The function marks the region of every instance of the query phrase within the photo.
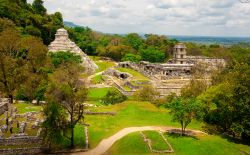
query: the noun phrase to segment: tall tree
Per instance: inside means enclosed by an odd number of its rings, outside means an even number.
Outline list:
[[[143,39],[136,33],[132,33],[128,34],[125,38],[125,43],[137,50],[139,49],[139,48],[143,43]]]
[[[250,135],[250,98],[249,100],[250,92],[250,66],[245,63],[237,63],[230,68],[228,72],[224,74],[222,82],[211,87],[208,90],[198,97],[200,101],[207,105],[211,105],[205,118],[205,121],[210,124],[217,126],[218,130],[229,134],[233,134],[235,136],[241,137],[245,139],[249,139]]]
[[[8,97],[11,99],[11,104],[13,101],[14,91],[17,90],[17,89],[24,80],[24,74],[25,70],[21,60],[17,59],[18,57],[19,52],[20,48],[20,38],[18,34],[15,30],[9,29],[0,33],[0,84],[2,85],[0,88],[4,88],[2,90],[6,95]]]
[[[33,7],[36,12],[37,13],[43,15],[45,14],[47,10],[46,9],[43,5],[44,1],[43,3],[43,0],[34,0],[32,4]]]
[[[65,125],[64,132],[64,136],[70,140],[71,142],[71,147],[75,146],[74,145],[74,128],[77,123],[83,118],[84,107],[83,103],[85,100],[87,96],[87,91],[85,87],[83,82],[78,79],[80,79],[81,67],[78,65],[74,63],[65,63],[60,66],[50,77],[50,86],[48,90],[47,91],[47,98],[49,98],[56,102],[64,109],[68,119]],[[70,132],[69,136],[67,133],[68,129]]]
[[[185,134],[185,130],[187,126],[191,123],[192,120],[196,119],[198,120],[202,118],[204,114],[202,104],[196,100],[192,98],[190,99],[184,99],[180,97],[177,97],[167,106],[170,110],[170,112],[173,116],[173,121],[179,122],[181,125],[182,136],[183,135]]]

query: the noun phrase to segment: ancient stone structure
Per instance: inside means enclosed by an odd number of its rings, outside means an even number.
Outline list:
[[[67,31],[65,29],[61,28],[62,29],[58,29],[56,34],[55,35],[55,39],[49,46],[49,50],[50,52],[67,51],[72,52],[81,56],[83,65],[84,65],[87,72],[91,72],[95,71],[98,67],[81,49],[73,42],[69,39]]]
[[[151,79],[154,87],[159,91],[162,96],[168,95],[170,93],[174,93],[179,94],[181,89],[188,84],[192,75],[192,71],[198,66],[201,65],[205,66],[206,78],[207,76],[209,80],[209,71],[223,67],[227,64],[224,59],[210,58],[203,56],[188,56],[186,50],[186,46],[182,43],[178,43],[180,44],[175,45],[173,52],[173,58],[166,63],[153,63],[142,61],[138,63],[126,62],[120,62],[118,66],[119,67],[131,68],[143,74]]]
[[[4,114],[6,110],[7,112],[8,109],[8,102],[0,102],[0,115]]]
[[[111,69],[109,69],[102,73],[104,74],[101,75],[108,75],[113,76],[120,79],[127,79],[133,76],[126,72],[121,72],[117,70],[113,69],[109,68]]]
[[[167,63],[157,64],[158,63],[153,63],[142,61],[137,64],[136,63],[128,62],[123,62],[119,63],[120,68],[121,67],[126,67],[134,69],[151,78],[162,79],[160,80],[169,79],[184,78],[188,78],[191,76],[191,72],[193,68],[197,65],[201,63],[203,63],[207,64],[207,66],[206,70],[208,71],[212,69],[217,69],[217,68],[225,66],[226,63],[224,59],[210,58],[202,56],[187,56],[186,47],[184,44],[180,43],[176,45],[175,45],[173,53],[173,59],[168,61]]]
[[[186,57],[187,53],[186,50],[186,46],[182,43],[178,43],[180,44],[175,45],[173,51],[173,63],[176,64],[186,64],[187,62]]]

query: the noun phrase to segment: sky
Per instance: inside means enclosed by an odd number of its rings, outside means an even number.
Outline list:
[[[250,0],[44,0],[44,4],[49,13],[61,12],[65,21],[69,21],[82,26],[87,26],[94,30],[107,33],[115,33],[122,34],[135,32],[138,33],[153,33],[165,35],[181,35],[204,36],[243,36],[250,37]],[[28,2],[32,2],[34,0],[28,0]]]

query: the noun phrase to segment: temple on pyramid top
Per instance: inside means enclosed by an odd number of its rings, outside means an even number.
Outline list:
[[[81,56],[82,60],[82,62],[87,72],[94,72],[98,67],[81,49],[73,42],[69,39],[68,31],[63,28],[59,28],[61,29],[58,29],[55,35],[55,39],[48,47],[50,52],[67,51],[74,53]]]

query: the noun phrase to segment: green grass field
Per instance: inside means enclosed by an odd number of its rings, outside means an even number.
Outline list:
[[[19,114],[22,114],[28,112],[37,112],[42,110],[42,107],[40,106],[36,106],[30,103],[17,103],[19,104],[14,104],[14,105],[17,109]]]
[[[138,72],[132,69],[128,68],[118,68],[116,69],[122,72],[126,72],[132,75],[135,80],[142,81],[149,81],[149,78]]]
[[[96,101],[100,100],[106,95],[109,90],[116,89],[112,87],[113,88],[90,88],[88,91],[88,100]]]
[[[98,66],[98,70],[97,68],[96,73],[104,71],[109,68],[115,66],[115,63],[114,62],[106,61],[97,61],[95,62]]]
[[[90,147],[93,148],[103,139],[108,137],[114,134],[120,130],[127,127],[140,126],[148,126],[152,125],[161,126],[173,126],[180,127],[180,124],[170,121],[172,120],[171,116],[168,111],[169,110],[163,109],[159,109],[150,103],[146,102],[126,101],[126,102],[110,106],[103,106],[95,109],[95,111],[104,111],[117,112],[117,115],[113,116],[102,116],[94,115],[96,116],[87,115],[85,118],[85,122],[90,125],[89,129],[90,137]],[[194,129],[201,129],[201,123],[194,121],[187,127]]]
[[[197,137],[190,137],[184,136],[184,137],[174,134],[164,134],[168,141],[172,146],[175,152],[174,153],[170,153],[168,154],[175,155],[242,155],[246,154],[246,155],[250,153],[250,147],[246,145],[240,144],[235,143],[227,141],[228,140],[220,137],[221,136],[208,135],[204,135]],[[143,139],[139,133],[140,132],[138,132],[127,135],[118,141],[108,150],[106,154],[113,154],[117,155],[128,154],[154,154],[152,153],[151,153]],[[162,144],[158,144],[159,147]]]
[[[103,80],[102,75],[98,75],[96,76],[91,79],[91,83],[94,84],[99,84],[105,81]]]
[[[92,107],[88,108],[92,111],[107,112],[118,112],[115,116],[86,115],[84,120],[86,124],[90,124],[89,129],[89,136],[90,148],[96,147],[99,142],[104,139],[111,136],[122,129],[127,127],[144,126],[169,126],[180,127],[179,123],[172,122],[172,118],[167,109],[154,107],[154,105],[148,102],[139,102],[130,100],[119,104],[108,106],[103,106],[95,108]],[[200,154],[204,155],[215,154],[230,154],[228,155],[246,154],[250,154],[250,147],[242,144],[237,144],[219,136],[211,135],[204,135],[197,137],[184,137],[172,134],[163,134],[165,136],[172,146],[175,152],[170,154],[181,154],[193,155]],[[152,154],[149,150],[141,135],[137,132],[128,135],[118,141],[108,150],[107,154]],[[153,149],[159,150],[166,149],[166,145],[159,133],[155,132],[144,131],[143,133],[149,138],[152,139],[152,143]],[[76,148],[83,148],[85,144],[84,126],[78,124],[75,128],[75,140]],[[99,88],[97,89],[90,89],[88,98],[94,103],[104,97],[108,90],[113,88]],[[22,113],[33,111],[38,111],[42,110],[42,106],[36,106],[25,103],[15,104],[21,114]],[[191,129],[196,129],[201,130],[202,126],[200,122],[194,121],[186,128]],[[63,140],[61,144],[65,147],[69,146],[69,140]]]
[[[101,58],[102,57],[96,56],[87,56],[94,61],[99,61]]]
[[[169,150],[170,148],[166,143],[162,137],[158,132],[154,131],[143,131],[142,133],[149,139],[151,140],[152,149],[157,150]]]

